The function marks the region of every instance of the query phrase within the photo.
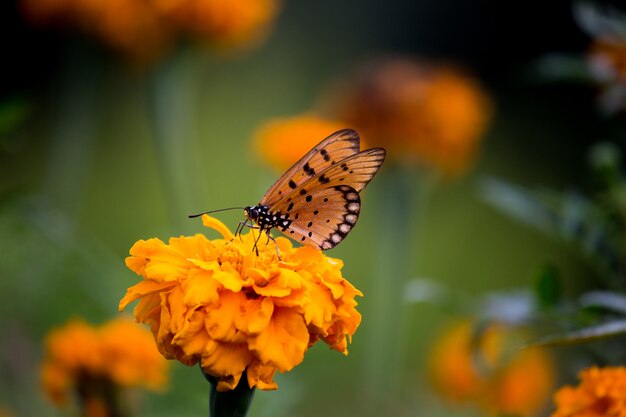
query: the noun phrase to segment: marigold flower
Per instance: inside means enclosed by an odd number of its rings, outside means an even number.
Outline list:
[[[194,38],[222,47],[232,47],[251,43],[260,39],[275,19],[280,9],[278,0],[149,0],[21,0],[20,4],[26,17],[34,23],[41,25],[54,25],[71,28],[78,28],[101,39],[107,45],[141,62],[151,61],[160,56],[174,41],[177,37]]]
[[[456,403],[474,403],[490,415],[503,415],[531,416],[536,414],[545,404],[550,394],[554,378],[554,366],[552,360],[544,350],[539,348],[527,348],[513,353],[505,352],[507,341],[514,337],[519,337],[519,330],[512,330],[496,324],[490,326],[479,335],[474,334],[474,324],[469,321],[463,321],[448,329],[435,343],[430,356],[429,371],[434,387],[442,397]]]
[[[203,39],[216,46],[229,47],[244,45],[262,38],[275,19],[280,9],[278,0],[241,0],[237,1],[227,0],[156,0],[155,5],[166,18],[171,25],[176,27],[182,32]]]
[[[451,67],[404,59],[395,59],[381,62],[366,68],[344,87],[343,94],[334,95],[335,116],[364,134],[373,146],[385,146],[389,152],[389,156],[397,161],[417,162],[423,165],[437,169],[448,175],[457,175],[463,173],[473,160],[479,144],[489,122],[491,113],[491,102],[476,81]]]
[[[245,370],[249,386],[264,390],[277,389],[273,377],[276,371],[289,371],[301,362],[307,349],[320,339],[337,351],[347,354],[347,345],[362,319],[356,308],[355,296],[363,295],[341,276],[342,261],[324,256],[320,251],[307,246],[293,248],[288,238],[276,237],[276,244],[259,242],[257,255],[253,247],[257,233],[253,231],[236,238],[226,226],[214,218],[204,215],[203,224],[219,232],[223,238],[210,240],[201,234],[169,239],[169,245],[158,239],[139,240],[131,249],[125,265],[144,279],[130,288],[120,302],[120,311],[135,300],[139,301],[133,312],[139,322],[150,324],[159,350],[167,359],[176,359],[187,365],[200,364],[204,372],[219,379],[217,391],[226,391],[236,387]]]
[[[555,417],[626,417],[626,367],[607,367],[601,368],[593,367],[582,371],[578,374],[581,381],[578,387],[566,386],[558,390],[554,396],[556,411],[550,416]]]
[[[148,61],[160,55],[168,44],[171,35],[170,30],[164,23],[151,2],[142,0],[21,0],[20,4],[26,17],[34,23],[41,25],[54,25],[72,29],[77,28],[104,41],[108,46],[140,61]]]
[[[254,140],[254,145],[258,154],[270,165],[281,171],[286,170],[323,139],[333,133],[345,127],[342,123],[325,119],[311,113],[308,113],[288,118],[277,118],[266,122],[257,129]],[[367,148],[363,144],[362,148]]]
[[[73,389],[84,392],[90,388],[83,385],[97,382],[112,383],[122,387],[142,386],[152,390],[163,389],[167,379],[167,364],[155,348],[150,334],[139,327],[131,320],[120,318],[111,321],[98,328],[90,326],[80,319],[73,320],[64,326],[50,332],[45,341],[45,357],[41,369],[43,387],[49,399],[57,406],[65,406]],[[89,403],[98,404],[98,398],[85,398]]]

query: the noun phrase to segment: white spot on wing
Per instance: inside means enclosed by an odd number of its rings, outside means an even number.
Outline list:
[[[351,226],[345,223],[343,223],[339,225],[339,231],[345,234],[349,232],[351,230]]]

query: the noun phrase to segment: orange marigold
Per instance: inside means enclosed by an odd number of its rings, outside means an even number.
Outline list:
[[[344,87],[343,94],[333,96],[336,116],[364,134],[373,146],[383,146],[388,149],[390,157],[398,161],[418,162],[424,165],[435,168],[448,175],[458,175],[465,171],[474,158],[476,151],[490,119],[491,111],[491,102],[476,81],[453,68],[407,59],[394,59],[377,63],[366,68]]]
[[[161,14],[165,16],[170,24],[176,27],[181,31],[206,40],[213,45],[225,47],[232,47],[250,43],[262,39],[280,11],[279,0],[156,0],[155,4]]]
[[[125,264],[144,279],[130,289],[120,302],[120,311],[136,299],[140,300],[134,310],[136,320],[150,325],[160,352],[168,359],[176,359],[189,366],[199,362],[204,372],[219,379],[217,391],[226,391],[236,387],[245,370],[249,386],[265,390],[277,388],[273,378],[276,370],[283,372],[290,370],[301,362],[307,349],[320,339],[337,351],[347,354],[347,344],[360,322],[361,316],[356,310],[355,296],[363,295],[341,276],[342,261],[324,256],[320,251],[307,246],[294,248],[288,238],[276,237],[277,248],[272,242],[258,244],[258,256],[254,249],[255,231],[235,237],[226,226],[214,218],[204,215],[203,224],[219,232],[223,238],[210,240],[201,234],[170,239],[168,245],[158,239],[140,240],[132,248]]]
[[[265,33],[277,16],[280,9],[278,0],[115,0],[20,0],[20,5],[26,17],[36,24],[47,25],[51,24],[64,27],[77,28],[97,37],[113,48],[126,54],[141,62],[150,61],[162,55],[178,36],[192,37],[217,46],[230,47],[253,43],[264,38]]]
[[[270,165],[281,171],[286,170],[323,139],[333,133],[345,127],[340,122],[328,120],[310,113],[287,118],[277,118],[266,122],[257,129],[254,140],[254,145],[258,154]],[[363,144],[361,148],[367,148]]]
[[[512,338],[520,338],[520,330],[512,330],[497,324],[491,325],[479,334],[475,334],[475,324],[470,321],[461,321],[446,331],[434,344],[429,362],[429,371],[434,387],[442,397],[456,403],[474,403],[489,415],[515,415],[524,417],[535,415],[545,404],[549,397],[554,378],[554,366],[552,360],[545,350],[538,348],[529,348],[513,352],[506,352],[507,344]]]
[[[626,417],[626,367],[607,367],[601,368],[593,367],[582,371],[578,374],[581,381],[577,387],[565,386],[557,391],[554,397],[556,411],[550,416],[555,417]]]
[[[140,0],[21,0],[20,4],[27,18],[39,25],[55,25],[67,28],[77,28],[103,41],[112,48],[140,61],[145,61],[153,59],[161,54],[169,42],[171,35],[171,30],[166,27],[151,2]]]
[[[73,390],[84,392],[90,388],[81,385],[102,381],[124,387],[141,386],[154,390],[162,389],[167,379],[167,364],[155,348],[150,334],[128,319],[119,318],[111,321],[100,327],[93,327],[79,319],[74,319],[64,326],[50,332],[45,341],[45,356],[41,370],[43,387],[49,399],[57,406],[64,406]]]

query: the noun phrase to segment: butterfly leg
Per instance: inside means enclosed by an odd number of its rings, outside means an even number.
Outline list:
[[[268,229],[267,228],[266,233],[268,239],[266,244],[269,244],[270,239],[273,243],[274,242],[275,247],[278,260],[281,261],[281,258],[279,252],[278,246],[276,240],[273,236],[270,235],[270,230],[272,229]]]
[[[255,238],[255,242],[253,248],[255,251],[257,256],[259,256],[258,246],[257,245],[262,235],[260,232],[258,238]],[[252,229],[259,228],[257,227],[253,227]],[[254,237],[254,229],[252,232]]]
[[[253,224],[250,220],[246,219],[245,221],[240,221],[237,226],[235,232],[233,236],[230,241],[225,244],[227,244],[231,242],[238,236],[243,243],[243,241],[241,234],[245,226],[251,229],[258,229],[259,227]],[[247,223],[250,221],[250,224]]]

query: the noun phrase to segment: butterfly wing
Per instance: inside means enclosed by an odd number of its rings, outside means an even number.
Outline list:
[[[311,202],[307,203],[305,197],[297,198],[294,202],[294,209],[288,213],[288,223],[284,223],[284,226],[278,229],[296,241],[316,247],[322,250],[330,249],[339,244],[352,229],[357,222],[360,211],[360,196],[354,188],[346,185],[341,186],[325,187],[314,191]]]
[[[312,245],[324,250],[332,248],[342,241],[355,225],[359,215],[361,206],[359,193],[369,182],[377,172],[385,159],[386,151],[382,148],[373,148],[356,154],[344,159],[329,167],[294,189],[287,195],[273,206],[269,206],[270,213],[287,220],[279,230],[293,238],[303,243]]]
[[[332,134],[323,140],[286,171],[268,190],[259,204],[270,206],[283,199],[295,189],[335,163],[359,152],[360,140],[358,133],[351,129],[343,129]]]

